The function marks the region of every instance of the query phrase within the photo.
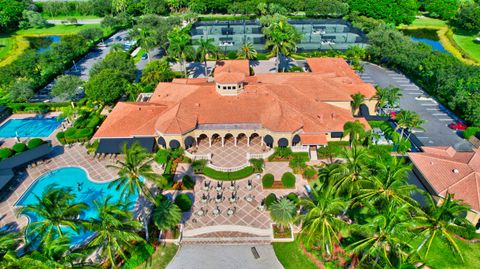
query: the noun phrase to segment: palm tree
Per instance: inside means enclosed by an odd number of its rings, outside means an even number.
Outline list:
[[[184,72],[185,79],[187,77],[187,71],[186,62],[187,56],[195,54],[194,48],[190,45],[191,37],[186,33],[177,27],[170,31],[168,35],[169,44],[168,53],[169,54],[177,59],[181,62]]]
[[[115,257],[118,255],[125,259],[127,258],[124,251],[133,247],[134,243],[145,241],[136,233],[141,229],[142,225],[141,223],[133,219],[133,213],[128,210],[129,205],[120,201],[111,205],[110,201],[111,197],[107,197],[101,205],[94,201],[99,213],[98,217],[92,219],[89,228],[94,231],[96,231],[96,237],[87,246],[100,249],[100,255],[103,257],[108,257],[112,268],[116,268],[116,261]]]
[[[257,55],[257,51],[255,50],[254,45],[250,42],[246,42],[242,44],[242,46],[238,49],[237,53],[240,57],[244,57],[245,59],[250,60],[255,59]]]
[[[163,230],[167,230],[175,227],[181,221],[182,215],[180,208],[174,203],[170,200],[165,198],[162,196],[158,196],[157,199],[156,206],[153,212],[153,220],[156,227],[160,230],[159,239],[160,241],[161,235]]]
[[[125,157],[125,161],[118,161],[118,165],[111,165],[107,166],[117,170],[120,178],[110,183],[109,187],[115,186],[116,190],[121,190],[122,195],[131,195],[139,192],[154,204],[155,198],[143,181],[151,181],[161,188],[166,185],[166,179],[163,177],[153,172],[151,165],[153,159],[149,153],[142,147],[138,143],[134,143],[129,149],[125,143],[123,146],[122,151]]]
[[[172,70],[169,64],[164,58],[160,60],[155,60],[148,63],[143,70],[142,75],[140,80],[143,85],[147,85],[153,87],[154,87],[160,82],[166,82],[170,81],[175,77],[175,73]]]
[[[413,249],[408,240],[412,237],[410,230],[414,225],[408,213],[408,206],[406,205],[399,207],[395,204],[389,204],[385,211],[380,213],[376,212],[373,217],[366,219],[366,224],[354,224],[351,226],[354,233],[359,235],[363,238],[356,241],[348,247],[351,251],[361,256],[360,263],[365,264],[369,268],[397,268],[398,263],[407,260],[413,251]]]
[[[280,232],[284,233],[284,226],[288,226],[289,224],[293,222],[296,217],[296,207],[294,203],[288,199],[287,198],[283,198],[273,203],[270,208],[270,215],[272,219],[279,227]]]
[[[301,237],[306,237],[306,242],[309,247],[316,246],[320,246],[321,247],[320,251],[330,257],[335,246],[340,244],[340,233],[346,228],[346,224],[342,219],[337,217],[345,210],[347,203],[341,198],[334,195],[332,188],[327,185],[327,187],[312,191],[310,197],[303,198],[299,201],[299,205],[303,207],[307,212],[299,217],[302,222],[302,228],[300,234]]]
[[[89,255],[85,251],[79,248],[72,250],[70,243],[70,239],[67,237],[58,237],[41,246],[37,249],[30,253],[28,253],[20,258],[19,262],[22,268],[42,268],[46,269],[55,268],[67,268],[82,267],[79,263]]]
[[[364,103],[365,97],[364,95],[360,93],[356,93],[356,94],[351,95],[352,100],[351,104],[352,108],[352,114],[353,116],[358,115],[358,111],[361,105]]]
[[[152,29],[147,28],[143,28],[141,29],[137,29],[139,30],[132,33],[134,37],[137,41],[141,48],[145,49],[146,50],[148,62],[150,62],[150,56],[149,52],[157,45],[156,43],[157,41],[155,37],[155,34]]]
[[[458,200],[454,200],[454,196],[448,192],[444,199],[437,204],[432,197],[428,195],[428,205],[420,216],[416,216],[417,226],[414,231],[423,239],[417,250],[419,251],[426,247],[425,254],[425,259],[428,255],[432,244],[436,238],[438,238],[447,243],[454,254],[459,255],[463,261],[464,259],[459,247],[455,241],[453,229],[464,229],[471,225],[465,217],[465,215],[468,211],[469,207]]]
[[[18,233],[12,232],[7,230],[5,231],[0,231],[0,267],[5,268],[13,268],[18,261],[16,250],[18,248],[22,241]]]
[[[382,108],[388,104],[390,107],[394,107],[398,102],[399,101],[401,96],[402,96],[401,89],[396,87],[387,87],[383,88],[383,87],[376,86],[377,93],[376,94],[374,98],[377,98],[378,101],[377,106],[381,108]]]
[[[201,39],[197,41],[197,46],[198,44],[197,51],[197,55],[200,61],[203,61],[204,65],[204,72],[205,77],[208,77],[207,61],[207,57],[210,55],[216,55],[218,52],[218,47],[214,44],[214,39],[210,38],[211,39]]]
[[[27,205],[19,209],[18,214],[33,214],[37,216],[36,220],[29,222],[25,229],[28,231],[27,236],[33,236],[33,240],[40,238],[40,244],[46,244],[57,237],[62,237],[63,235],[62,228],[68,227],[77,233],[86,223],[78,218],[83,210],[87,209],[88,205],[85,203],[75,203],[75,195],[64,188],[56,188],[55,185],[50,185],[43,193],[41,198],[35,195],[37,202],[33,204]]]
[[[407,130],[411,133],[411,131],[415,128],[420,129],[424,129],[420,126],[423,125],[426,121],[420,118],[420,115],[415,112],[407,110],[402,110],[397,114],[395,118],[397,122],[397,125],[396,130],[401,129],[400,138],[399,137],[400,142],[403,139],[404,135],[404,131]],[[410,135],[409,133],[407,140],[409,139]]]
[[[406,165],[403,159],[392,157],[386,160],[377,160],[375,175],[369,178],[369,182],[359,192],[355,199],[358,201],[364,201],[373,205],[376,205],[381,208],[386,205],[393,204],[400,206],[404,205],[417,206],[417,202],[411,197],[412,193],[417,190],[416,186],[407,183],[408,173],[411,169],[411,165]]]
[[[359,147],[355,146],[349,150],[344,149],[340,155],[345,161],[345,162],[337,166],[332,172],[332,177],[331,177],[334,188],[337,190],[337,194],[342,193],[347,193],[350,198],[364,185],[370,180],[370,173],[366,164],[369,157],[368,153],[366,149]]]
[[[353,146],[354,142],[358,142],[365,133],[365,127],[360,121],[356,120],[353,122],[346,122],[344,125],[343,137],[349,136],[350,146],[351,147]]]

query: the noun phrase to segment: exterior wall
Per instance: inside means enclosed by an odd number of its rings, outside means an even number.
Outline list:
[[[376,115],[376,108],[378,101],[377,99],[369,99],[364,101],[364,104],[367,105],[368,109],[369,109],[370,115]]]
[[[243,91],[243,83],[241,83],[235,84],[237,83],[232,84],[220,83],[216,83],[216,85],[215,86],[218,93],[225,96],[233,96],[237,95],[241,92]],[[224,87],[231,87],[231,89],[224,89]]]
[[[327,102],[323,102],[337,107],[351,111],[351,102],[349,101],[331,101]]]

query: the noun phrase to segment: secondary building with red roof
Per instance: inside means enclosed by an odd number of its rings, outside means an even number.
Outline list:
[[[106,152],[118,150],[118,143],[139,139],[150,145],[153,137],[159,146],[173,148],[180,147],[191,148],[202,140],[211,145],[216,142],[223,144],[228,137],[236,141],[241,137],[246,140],[248,146],[254,137],[267,147],[284,146],[291,146],[308,150],[310,146],[316,147],[341,138],[344,124],[349,121],[360,120],[368,129],[368,124],[365,119],[353,116],[351,104],[353,94],[360,93],[365,96],[365,103],[373,113],[375,109],[375,88],[361,79],[342,58],[307,58],[308,72],[271,73],[251,75],[249,62],[245,60],[218,61],[211,78],[197,78],[175,79],[171,82],[160,82],[151,97],[144,102],[119,102],[114,108],[95,134],[94,139],[100,139],[100,151]]]

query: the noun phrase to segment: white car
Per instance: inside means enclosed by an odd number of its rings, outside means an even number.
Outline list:
[[[427,95],[420,95],[414,98],[417,100],[425,101],[429,101],[433,100],[432,97],[431,97]]]

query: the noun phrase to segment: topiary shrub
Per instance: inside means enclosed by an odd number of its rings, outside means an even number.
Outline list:
[[[277,198],[275,194],[274,193],[270,193],[264,200],[264,203],[267,208],[268,209],[271,205],[277,201]]]
[[[12,148],[15,153],[20,153],[25,151],[26,149],[27,151],[27,146],[23,143],[16,143]]]
[[[11,149],[7,148],[4,148],[0,149],[0,160],[6,159],[12,156],[14,153]]]
[[[304,177],[308,179],[313,179],[315,177],[316,171],[313,167],[308,167],[304,170],[303,175]]]
[[[192,206],[193,202],[191,198],[186,194],[185,193],[181,193],[176,197],[174,203],[183,211],[181,212],[186,212],[190,210]]]
[[[289,200],[296,204],[299,200],[298,195],[295,193],[292,192],[290,193],[285,197]]]
[[[195,182],[189,175],[185,175],[182,179],[182,182],[185,188],[189,189],[193,189],[195,184]]]
[[[270,188],[272,187],[274,182],[274,178],[273,174],[269,173],[265,174],[262,178],[262,184],[264,188]]]
[[[28,144],[28,149],[32,149],[37,147],[43,144],[45,142],[42,139],[38,138],[34,138],[30,140],[29,139],[27,146]]]
[[[227,58],[231,60],[236,59],[237,59],[238,56],[237,55],[236,51],[229,51],[227,54]]]
[[[295,175],[290,172],[287,172],[283,174],[281,179],[283,186],[287,188],[291,188],[295,187],[295,182],[296,180]]]

